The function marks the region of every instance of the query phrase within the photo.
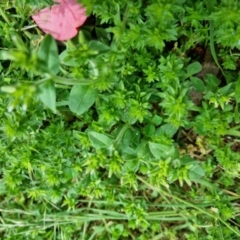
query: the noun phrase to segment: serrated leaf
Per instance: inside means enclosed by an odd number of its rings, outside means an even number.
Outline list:
[[[76,85],[72,87],[69,97],[69,107],[71,111],[79,115],[83,113],[89,109],[94,103],[96,99],[97,95],[97,92],[92,86]]]
[[[38,95],[40,99],[45,106],[49,108],[55,113],[56,113],[56,93],[55,89],[54,84],[51,80],[45,82],[40,85],[39,86],[39,91]]]
[[[49,70],[49,72],[56,75],[59,71],[60,64],[58,52],[58,48],[56,42],[50,35],[46,35],[40,46],[39,50],[38,51],[38,56],[41,61],[41,64],[45,65],[45,68]]]
[[[98,133],[93,131],[89,131],[91,132],[88,132],[89,140],[90,140],[92,144],[96,149],[105,148],[111,145],[113,141],[112,139],[107,136],[103,134]]]

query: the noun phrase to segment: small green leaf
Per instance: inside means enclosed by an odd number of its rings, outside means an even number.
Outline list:
[[[106,32],[107,31],[103,28],[97,27],[95,27],[95,31],[97,36],[97,39],[100,39],[102,41],[109,41],[110,39],[110,34]]]
[[[96,149],[105,148],[111,145],[113,141],[112,139],[107,136],[103,134],[98,133],[93,131],[89,131],[91,132],[88,132],[89,140],[90,140],[92,144]]]
[[[215,75],[210,74],[206,74],[205,78],[206,86],[206,90],[209,91],[216,91],[216,90],[221,82],[220,81]]]
[[[233,89],[232,88],[233,84],[231,83],[230,83],[225,86],[219,89],[218,92],[223,95],[226,95],[231,93]]]
[[[170,138],[172,138],[176,133],[178,129],[178,128],[168,123],[165,124],[161,126],[157,129],[156,134],[163,134],[169,137]]]
[[[101,41],[92,40],[91,42],[90,40],[89,47],[90,49],[98,52],[99,53],[104,53],[110,50],[110,47],[100,42]]]
[[[175,148],[172,146],[170,146],[162,144],[150,142],[148,143],[150,151],[155,158],[166,158],[172,156],[175,152]]]
[[[69,50],[67,49],[61,53],[59,57],[60,59],[61,64],[68,66],[72,66],[72,67],[77,66],[81,65],[80,64],[79,58],[78,60],[75,56],[73,58],[71,55],[73,52],[73,50]]]
[[[60,63],[59,59],[58,50],[56,42],[50,35],[46,35],[40,46],[39,50],[38,51],[38,56],[41,61],[41,64],[44,64],[46,68],[47,69],[53,74],[57,74],[59,71]]]
[[[38,95],[40,99],[45,106],[49,108],[55,113],[56,113],[56,94],[54,84],[51,80],[45,82],[40,85],[39,86],[39,91]]]
[[[191,76],[201,71],[202,69],[202,65],[198,62],[194,62],[187,66],[187,75]]]
[[[196,77],[190,77],[190,79],[194,88],[195,88],[197,92],[202,92],[200,93],[204,92],[205,88],[205,86],[202,80]]]
[[[191,168],[189,172],[189,177],[191,181],[192,179],[192,181],[196,179],[199,179],[205,175],[205,173],[203,169],[200,165],[197,164]]]
[[[127,146],[125,146],[124,148],[123,146],[122,152],[125,160],[133,160],[137,159],[137,153],[135,149],[134,151],[134,149]]]
[[[137,148],[139,145],[141,137],[140,131],[137,129],[130,128],[128,129],[127,129],[123,137],[122,144],[128,146],[135,148]]]
[[[148,123],[144,128],[144,133],[146,136],[151,137],[155,132],[155,128],[154,124],[150,123]]]
[[[163,119],[163,118],[157,115],[154,115],[151,121],[152,121],[152,123],[156,126],[160,125],[162,123]]]
[[[72,87],[69,97],[69,107],[71,111],[79,115],[83,113],[89,109],[94,103],[96,99],[97,95],[97,92],[92,86],[76,85]]]
[[[237,136],[235,137],[240,137],[240,131],[239,131],[236,129],[232,129],[234,128],[227,130],[226,135]]]

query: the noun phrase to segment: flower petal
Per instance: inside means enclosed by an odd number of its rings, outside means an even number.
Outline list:
[[[87,17],[85,14],[85,9],[79,4],[74,0],[56,0],[61,4],[56,4],[51,7],[53,8],[48,7],[31,16],[36,23],[45,33],[50,34],[54,38],[61,41],[67,40],[72,38],[78,33],[77,28],[83,24]]]

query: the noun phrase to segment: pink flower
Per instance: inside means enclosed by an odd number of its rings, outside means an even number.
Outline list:
[[[77,28],[81,26],[85,21],[87,17],[85,13],[85,9],[83,8],[81,4],[77,3],[77,0],[54,0],[60,4],[54,4],[51,8],[49,7],[43,9],[32,16],[33,19],[36,23],[45,33],[50,34],[54,38],[58,40],[63,41],[73,38],[78,32]]]

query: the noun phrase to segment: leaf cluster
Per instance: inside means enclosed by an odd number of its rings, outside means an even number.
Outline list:
[[[85,0],[79,1],[86,7],[89,18],[74,39],[66,42],[57,42],[51,37],[32,27],[30,16],[34,9],[51,5],[51,1],[27,1],[0,2],[0,85],[1,89],[0,110],[1,123],[0,162],[0,210],[1,214],[0,237],[6,239],[62,239],[234,239],[239,237],[239,158],[239,101],[240,97],[238,20],[239,4],[232,0],[211,1],[169,0],[130,1],[120,0],[111,1]],[[197,53],[198,45],[204,48],[204,57]]]

